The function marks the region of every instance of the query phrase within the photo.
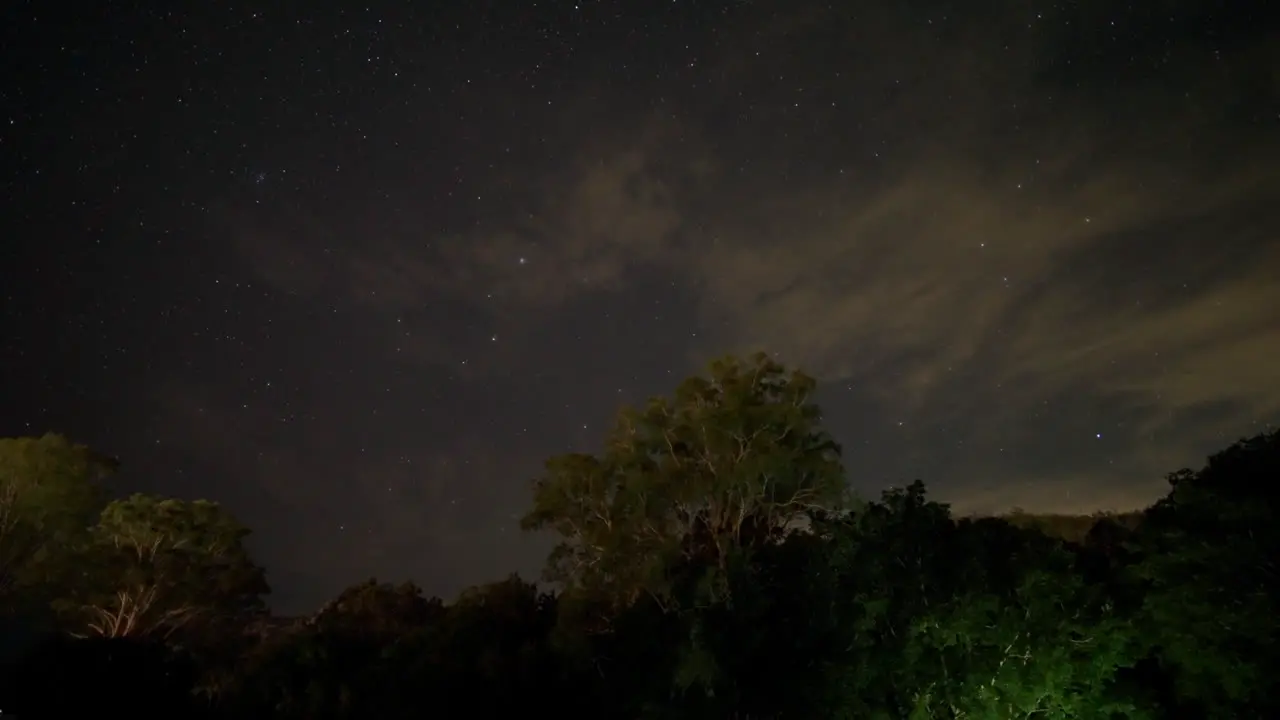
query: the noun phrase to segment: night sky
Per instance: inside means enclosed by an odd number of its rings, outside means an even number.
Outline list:
[[[517,529],[543,458],[571,450],[595,451],[618,406],[669,390],[715,355],[763,349],[818,377],[830,428],[844,444],[851,482],[867,496],[918,477],[959,512],[1131,510],[1163,494],[1166,474],[1280,420],[1280,45],[1258,2],[1056,2],[381,2],[356,3],[77,3],[6,2],[0,10],[0,436],[61,432],[123,459],[118,489],[218,499],[255,530],[252,550],[270,573],[277,610],[305,611],[358,579],[412,580],[443,596],[516,570],[535,577],[549,543]]]

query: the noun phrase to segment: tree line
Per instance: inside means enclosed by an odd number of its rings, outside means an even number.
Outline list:
[[[600,452],[552,457],[535,483],[524,528],[557,535],[541,585],[516,577],[466,590],[449,603],[408,584],[358,582],[307,618],[279,619],[266,612],[266,575],[244,548],[248,530],[215,503],[136,495],[108,501],[104,487],[116,463],[58,435],[0,440],[0,607],[5,633],[0,711],[19,717],[54,717],[87,710],[153,711],[194,718],[405,718],[552,713],[565,718],[1032,719],[1280,718],[1280,658],[1277,654],[1280,431],[1243,440],[1210,458],[1202,470],[1171,473],[1167,494],[1144,511],[1121,515],[956,517],[918,482],[868,501],[850,495],[839,446],[823,427],[813,379],[761,355],[721,359],[665,397],[623,411]]]

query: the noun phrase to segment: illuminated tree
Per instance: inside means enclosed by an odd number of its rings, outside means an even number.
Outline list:
[[[840,501],[845,484],[837,445],[820,426],[819,408],[811,401],[816,381],[798,372],[791,372],[761,353],[746,362],[729,358],[712,363],[707,377],[693,377],[681,384],[672,398],[654,398],[642,409],[624,409],[601,455],[572,454],[551,459],[535,487],[533,510],[523,519],[526,529],[554,531],[562,540],[548,560],[548,577],[570,587],[609,595],[625,604],[645,592],[661,602],[671,603],[677,567],[711,568],[699,582],[711,591],[738,550],[779,539],[798,526],[810,511]]]
[[[114,461],[93,453],[86,447],[72,443],[60,435],[48,434],[38,438],[0,438],[0,606],[13,607],[15,588],[49,582],[68,549],[81,541],[104,501],[100,482],[115,469]]]
[[[113,502],[104,508],[82,555],[81,581],[77,592],[59,604],[84,634],[111,637],[165,637],[203,621],[257,611],[267,590],[263,570],[252,562],[243,543],[249,531],[212,501],[185,501],[138,494]]]
[[[954,541],[980,561],[967,564],[969,591],[936,602],[915,621],[909,653],[925,669],[932,669],[933,679],[915,692],[914,720],[938,718],[1043,718],[1053,720],[1131,718],[1144,717],[1134,703],[1111,693],[1118,669],[1135,665],[1141,651],[1128,621],[1117,613],[1104,587],[1088,583],[1076,567],[1076,554],[1049,538],[1016,530],[996,520],[966,525]]]

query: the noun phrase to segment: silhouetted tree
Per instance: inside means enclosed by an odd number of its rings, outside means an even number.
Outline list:
[[[1137,560],[1128,570],[1142,597],[1137,620],[1141,633],[1151,642],[1156,660],[1168,672],[1178,700],[1206,718],[1280,716],[1275,679],[1280,673],[1280,453],[1280,431],[1241,441],[1212,457],[1201,471],[1182,470],[1169,476],[1170,494],[1149,509],[1134,539]]]
[[[555,595],[517,577],[468,589],[448,604],[413,586],[368,580],[345,589],[311,616],[285,622],[262,611],[263,575],[242,546],[247,531],[214,503],[134,496],[103,506],[95,483],[108,464],[57,436],[0,443],[0,541],[10,603],[60,608],[64,632],[110,636],[76,641],[63,632],[10,643],[8,656],[22,655],[0,675],[0,711],[25,717],[68,717],[92,697],[93,711],[161,716],[326,720],[555,714],[561,718],[958,720],[967,719],[1141,720],[1280,717],[1280,575],[1280,433],[1244,440],[1211,458],[1202,470],[1173,473],[1168,495],[1142,513],[1069,516],[1028,514],[956,519],[917,482],[868,502],[846,502],[838,449],[820,427],[810,380],[758,355],[750,363],[727,359],[641,411],[625,411],[603,453],[555,458],[537,485],[528,527],[558,532],[562,542],[548,561],[549,576],[565,584]]]
[[[50,718],[83,716],[88,713],[114,716],[193,718],[204,717],[206,708],[192,693],[197,671],[188,659],[159,643],[125,638],[74,639],[63,635],[49,637],[14,665],[6,675],[0,707],[6,715],[21,718]]]

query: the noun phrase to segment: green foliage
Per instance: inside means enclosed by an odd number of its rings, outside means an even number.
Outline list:
[[[137,494],[105,506],[85,545],[80,549],[81,575],[76,591],[58,604],[69,620],[88,634],[115,637],[169,635],[214,618],[252,614],[261,608],[261,597],[268,591],[263,570],[252,562],[243,543],[250,532],[215,503],[206,500],[188,501]]]
[[[856,506],[844,505],[839,456],[809,399],[813,382],[759,355],[749,363],[727,360],[641,411],[626,411],[603,454],[556,457],[537,486],[527,525],[562,535],[549,569],[568,589],[554,596],[515,576],[466,590],[451,603],[425,597],[418,587],[366,581],[348,588],[310,617],[286,622],[259,613],[265,582],[243,548],[246,530],[214,503],[135,496],[97,508],[95,459],[64,440],[6,441],[3,450],[9,568],[40,568],[23,577],[45,579],[70,630],[117,636],[86,644],[46,643],[20,666],[31,669],[0,691],[6,713],[34,716],[52,687],[90,688],[94,696],[128,704],[123,688],[191,688],[202,693],[202,706],[171,693],[156,713],[185,717],[336,719],[495,716],[554,713],[563,718],[885,720],[1087,720],[1279,717],[1280,577],[1280,433],[1246,440],[1211,458],[1205,469],[1171,474],[1169,495],[1138,516],[955,518],[917,482]]]
[[[1021,534],[995,523],[964,524],[954,541],[969,557],[983,560],[967,563],[964,591],[923,611],[913,625],[912,655],[918,662],[935,665],[935,678],[917,692],[913,718],[1049,718],[1057,720],[1137,716],[1134,703],[1110,695],[1117,670],[1135,664],[1139,656],[1129,623],[1117,615],[1103,587],[1088,584],[1076,566],[1077,556],[1042,536]]]
[[[563,538],[549,559],[547,577],[572,589],[606,595],[625,606],[645,592],[664,603],[679,602],[677,585],[683,583],[698,603],[720,591],[732,554],[776,539],[796,528],[810,510],[829,506],[842,498],[844,483],[838,446],[820,426],[820,411],[811,399],[816,382],[759,354],[746,363],[729,357],[712,363],[707,376],[687,379],[671,398],[654,398],[642,409],[623,409],[602,455],[570,455],[549,459],[543,476],[535,483],[534,506],[524,520],[526,529],[551,530]]]
[[[48,585],[67,556],[66,550],[81,541],[105,499],[100,482],[115,469],[115,462],[59,435],[47,434],[38,438],[0,438],[0,608],[11,609],[36,598],[28,597],[41,584]]]
[[[1141,591],[1141,606],[1136,619],[1163,666],[1170,670],[1176,693],[1199,707],[1206,717],[1274,716],[1280,709],[1272,688],[1280,667],[1280,530],[1280,438],[1279,432],[1244,440],[1213,457],[1202,471],[1183,470],[1168,476],[1172,492],[1152,508],[1132,544],[1137,556],[1125,575]]]

